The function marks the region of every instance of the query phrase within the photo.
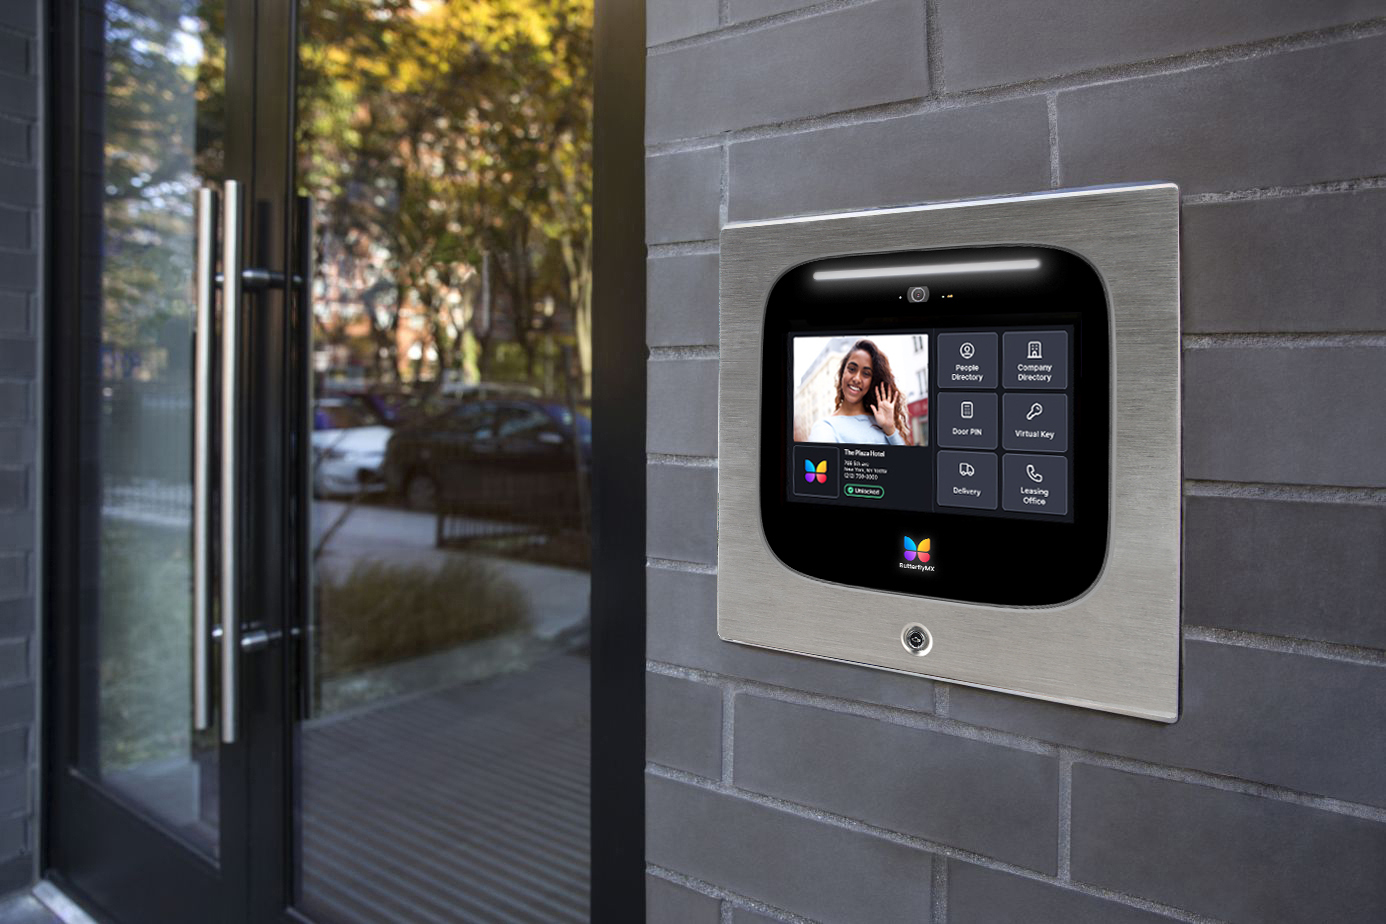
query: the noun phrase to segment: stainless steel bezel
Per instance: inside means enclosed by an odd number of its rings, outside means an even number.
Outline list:
[[[1155,183],[732,224],[721,233],[718,557],[718,632],[724,640],[858,664],[1166,722],[1177,720],[1179,707],[1181,531],[1179,192],[1174,184]],[[727,395],[777,394],[782,385],[761,383],[765,307],[770,289],[784,271],[810,260],[877,252],[1000,245],[1049,246],[1079,254],[1095,268],[1107,289],[1112,366],[1110,523],[1107,560],[1100,577],[1082,597],[1060,606],[1027,608],[985,606],[849,587],[805,576],[783,565],[767,546],[760,521],[760,417],[757,403],[726,401]],[[900,642],[901,625],[927,624],[933,641],[926,657],[907,651]]]

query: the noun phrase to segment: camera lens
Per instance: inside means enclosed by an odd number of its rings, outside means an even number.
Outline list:
[[[919,648],[923,646],[924,642],[923,635],[917,631],[911,633],[908,637],[909,644],[914,648]]]
[[[916,286],[908,289],[907,297],[910,302],[915,303],[921,303],[927,301],[929,296],[929,292],[927,288],[922,286]]]

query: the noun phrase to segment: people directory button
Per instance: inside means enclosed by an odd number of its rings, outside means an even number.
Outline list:
[[[979,333],[944,333],[938,335],[938,387],[947,389],[970,388],[996,388],[998,373],[998,334],[991,332]]]
[[[937,455],[938,473],[937,482],[938,486],[937,501],[940,506],[961,507],[989,510],[997,509],[998,457],[992,452],[972,452],[940,451]]]
[[[1067,459],[1062,456],[1007,453],[1002,458],[1003,479],[1002,506],[1007,511],[1065,516],[1068,511],[1068,484]]]
[[[1014,331],[1005,333],[1003,339],[1002,383],[1005,388],[1064,389],[1068,383],[1068,333],[1061,331]]]
[[[1004,449],[1063,453],[1068,447],[1068,429],[1067,396],[1063,394],[1040,394],[1004,393],[1003,401],[1002,445]]]

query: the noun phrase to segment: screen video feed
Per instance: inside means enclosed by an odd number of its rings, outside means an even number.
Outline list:
[[[793,442],[920,447],[928,446],[928,397],[929,393],[928,334],[895,334],[831,336],[797,336],[792,338]]]

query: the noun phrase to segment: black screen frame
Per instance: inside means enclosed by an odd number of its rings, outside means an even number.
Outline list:
[[[1106,561],[1109,533],[1111,468],[1111,318],[1105,285],[1096,270],[1077,254],[1049,247],[1009,246],[957,248],[857,255],[813,261],[789,269],[774,283],[767,300],[762,346],[760,516],[769,549],[784,565],[810,577],[845,585],[971,603],[1017,607],[1057,606],[1075,600],[1095,584]],[[790,472],[792,437],[791,336],[860,332],[909,334],[930,331],[930,446],[936,448],[937,334],[953,331],[1047,329],[1070,329],[1069,517],[1052,518],[973,510],[910,511],[790,500],[785,485]],[[895,275],[826,282],[812,278],[819,271],[1032,259],[1041,264],[1033,271]],[[902,566],[903,537],[931,538],[930,569]],[[931,291],[927,302],[910,303],[904,293],[921,284]],[[932,466],[932,451],[916,447],[904,451],[926,453]]]

